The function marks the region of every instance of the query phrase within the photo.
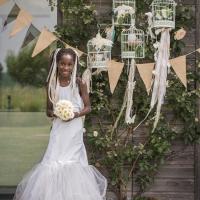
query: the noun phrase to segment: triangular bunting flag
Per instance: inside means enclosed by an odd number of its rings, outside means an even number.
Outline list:
[[[182,56],[172,59],[170,59],[170,63],[176,74],[179,78],[185,87],[187,88],[187,84],[186,71],[186,56]]]
[[[39,36],[40,32],[35,26],[31,24],[31,25],[28,30],[26,34],[25,38],[21,47],[22,49],[24,47],[34,40]]]
[[[152,78],[152,74],[154,67],[155,63],[147,63],[143,64],[136,64],[137,68],[142,79],[146,88],[147,93],[149,94],[151,87]]]
[[[113,60],[112,60],[108,62],[108,71],[109,81],[111,93],[113,93],[116,86],[118,82],[120,76],[122,72],[124,65],[124,63],[117,62]]]
[[[7,25],[16,19],[20,11],[20,9],[16,3],[11,9],[9,12],[8,16],[7,14],[5,21],[4,19],[3,27],[7,26]]]
[[[46,48],[52,43],[58,39],[54,34],[47,30],[47,28],[44,28],[39,36],[39,37],[33,52],[32,55],[32,57],[36,56],[38,54]]]
[[[84,53],[85,52],[80,51],[80,50],[69,45],[65,43],[63,44],[65,44],[65,48],[70,48],[76,51],[77,51],[77,52],[80,58]]]
[[[200,48],[195,51],[198,51],[200,54]]]
[[[0,6],[1,6],[9,1],[7,0],[0,0]]]
[[[13,36],[19,32],[25,27],[30,25],[32,21],[32,15],[31,15],[26,11],[22,9],[22,11],[21,9],[16,19],[13,30],[11,31],[10,36]]]

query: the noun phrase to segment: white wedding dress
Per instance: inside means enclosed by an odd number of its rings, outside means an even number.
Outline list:
[[[85,146],[83,142],[83,119],[80,117],[67,122],[65,122],[58,118],[54,119],[50,133],[50,137],[47,149],[41,161],[34,166],[31,170],[26,173],[18,185],[14,196],[14,200],[102,200],[106,199],[107,179],[93,166],[88,164],[88,161]],[[59,99],[71,100],[74,105],[74,111],[80,111],[83,107],[82,99],[79,94],[78,88],[77,86],[76,95],[72,95],[71,85],[64,87],[59,86]]]

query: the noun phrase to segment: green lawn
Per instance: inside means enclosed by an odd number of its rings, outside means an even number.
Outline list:
[[[0,112],[0,186],[11,186],[16,185],[21,179],[26,172],[33,167],[33,165],[40,161],[46,149],[48,142],[51,123],[49,119],[45,115],[45,113],[15,112]]]
[[[41,112],[45,111],[46,107],[46,95],[45,88],[39,88],[28,86],[22,86],[18,84],[13,85],[15,86],[8,86],[8,87],[0,85],[0,111],[8,111],[8,107],[10,107],[10,110],[14,111],[23,112]],[[8,106],[8,97],[10,97],[10,103]]]

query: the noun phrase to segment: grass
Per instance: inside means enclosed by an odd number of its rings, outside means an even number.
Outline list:
[[[48,142],[49,138],[50,126],[50,121],[46,118],[45,113],[34,113],[10,112],[8,113],[4,112],[0,112],[0,174],[0,186],[13,186],[17,185],[27,171],[31,169],[34,165],[40,161],[46,149]]]
[[[13,111],[32,112],[40,112],[45,110],[46,106],[46,93],[44,88],[39,88],[28,86],[24,86],[24,87],[18,84],[14,84],[16,85],[5,87],[7,86],[2,86],[0,89],[0,110],[3,111],[7,111],[8,109],[8,96],[12,97],[11,98],[11,110]]]

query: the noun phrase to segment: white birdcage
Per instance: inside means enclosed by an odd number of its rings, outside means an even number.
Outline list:
[[[139,29],[137,29],[133,26],[132,26],[128,29],[126,29],[122,31],[121,36],[121,57],[125,59],[129,58],[133,59],[138,58],[144,58],[145,56],[145,38],[144,31]]]
[[[101,37],[100,33],[98,33],[95,38],[92,39],[88,41],[87,45],[88,53],[87,59],[88,67],[91,68],[107,68],[107,62],[111,60],[111,53],[112,45],[112,41]]]
[[[116,26],[129,26],[135,24],[135,11],[136,9],[135,0],[113,0],[113,24]]]
[[[176,6],[177,4],[172,0],[153,0],[151,7],[152,5],[153,23],[153,27],[156,28],[175,28],[175,22]]]

